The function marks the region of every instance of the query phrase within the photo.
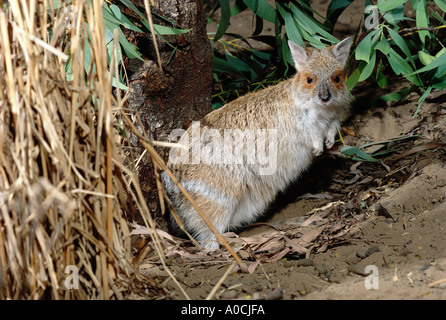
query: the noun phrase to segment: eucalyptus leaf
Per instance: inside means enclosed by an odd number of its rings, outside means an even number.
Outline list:
[[[420,60],[425,66],[428,65],[435,60],[435,57],[428,54],[422,51],[419,51],[419,58]]]
[[[330,23],[331,31],[339,17],[342,13],[353,1],[354,0],[332,0],[329,5],[328,9],[327,10],[327,21]]]
[[[384,14],[389,11],[403,5],[408,0],[387,0],[380,2],[377,5],[378,10],[379,9],[382,14]]]
[[[257,15],[263,19],[270,22],[274,23],[276,19],[276,10],[265,0],[243,0],[246,6],[247,6]]]
[[[231,17],[230,10],[230,5],[229,0],[219,0],[219,3],[221,8],[221,12],[220,21],[218,25],[216,34],[215,35],[213,40],[214,42],[221,38],[226,31],[229,25],[230,15]]]
[[[302,10],[292,3],[291,2],[290,7],[296,22],[311,35],[317,34],[317,33],[324,37],[324,39],[332,43],[337,43],[340,41],[324,29],[324,26],[320,24],[317,20],[306,15]]]
[[[417,109],[414,114],[413,117],[414,117],[418,114],[422,104],[427,97],[430,92],[431,92],[432,88],[432,86],[429,86],[425,91],[421,97],[420,97],[418,101],[418,105]]]
[[[364,81],[365,80],[369,78],[373,71],[375,66],[376,60],[376,53],[375,51],[372,55],[372,56],[366,66],[362,71],[361,75],[358,80],[358,82]]]
[[[372,51],[372,43],[371,39],[372,37],[372,33],[369,33],[366,37],[362,39],[356,48],[355,52],[355,56],[356,60],[362,60],[368,63],[369,62]]]
[[[416,26],[419,28],[426,28],[429,26],[428,19],[426,4],[426,0],[417,0],[418,2],[415,10],[416,14]],[[425,39],[428,35],[430,33],[426,30],[420,30],[419,29],[418,34],[424,47],[425,43]]]
[[[397,32],[390,28],[387,28],[388,31],[390,35],[397,45],[404,53],[407,57],[411,63],[414,68],[415,66],[415,64],[407,44],[405,41]]]
[[[305,44],[298,29],[299,27],[293,18],[292,14],[288,12],[287,12],[281,15],[285,17],[285,26],[287,33],[289,39],[295,43],[301,46],[305,47]]]
[[[346,83],[347,87],[350,91],[355,87],[361,75],[362,70],[364,67],[366,63],[367,62],[361,61],[357,69],[346,79]],[[361,65],[362,63],[362,67],[361,69]]]
[[[225,60],[214,56],[213,59],[213,63],[214,71],[217,71],[230,73],[239,75],[243,77],[244,77],[244,74],[234,65]]]
[[[388,54],[390,49],[390,45],[388,41],[384,36],[378,43],[375,48],[375,49],[380,51],[384,54],[386,55]]]
[[[435,4],[442,10],[445,12],[446,12],[446,0],[434,0]]]
[[[440,56],[436,57],[433,61],[424,67],[416,71],[409,74],[409,76],[415,75],[420,73],[432,70],[442,65],[446,64],[446,52],[443,52]]]

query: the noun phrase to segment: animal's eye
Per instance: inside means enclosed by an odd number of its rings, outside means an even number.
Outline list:
[[[339,76],[336,76],[333,78],[334,82],[339,83],[341,79],[340,78]]]
[[[310,84],[314,81],[313,78],[309,77],[307,79],[307,83]]]

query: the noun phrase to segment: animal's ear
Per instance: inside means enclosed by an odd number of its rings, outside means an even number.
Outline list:
[[[299,71],[303,69],[306,65],[309,57],[307,50],[304,48],[289,40],[288,39],[288,43],[290,50],[295,66],[296,70]]]
[[[345,65],[347,61],[352,43],[352,37],[348,37],[334,46],[332,48],[332,52],[333,54],[342,65]]]

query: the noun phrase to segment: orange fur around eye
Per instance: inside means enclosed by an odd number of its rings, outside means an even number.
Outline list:
[[[336,89],[342,89],[344,86],[344,75],[343,70],[338,70],[334,72],[331,77],[331,80],[333,84]]]
[[[306,89],[310,89],[314,87],[317,81],[317,76],[312,74],[308,72],[303,72],[299,73],[297,78],[297,82],[301,85]]]

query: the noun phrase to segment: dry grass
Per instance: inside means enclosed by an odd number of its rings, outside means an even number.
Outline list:
[[[157,298],[164,294],[160,286],[155,280],[144,278],[131,266],[132,251],[126,218],[139,209],[150,228],[153,224],[136,178],[124,163],[123,139],[114,126],[121,123],[123,100],[118,89],[116,97],[112,94],[111,75],[118,70],[115,56],[112,62],[113,70],[108,71],[104,29],[102,23],[102,1],[91,1],[91,7],[87,7],[86,1],[72,1],[81,14],[76,15],[69,31],[66,27],[66,8],[57,9],[52,7],[54,1],[10,1],[6,12],[0,9],[0,260],[0,299],[122,299],[129,292],[142,293],[147,297]],[[73,274],[69,266],[75,266],[79,272],[79,289],[66,289],[65,280]],[[92,47],[88,76],[84,69],[85,49],[82,45],[86,39]],[[64,69],[66,60],[70,56],[72,60],[72,74],[69,82]],[[154,233],[153,246],[159,253],[163,251]],[[86,22],[90,27],[90,38],[86,37]]]

